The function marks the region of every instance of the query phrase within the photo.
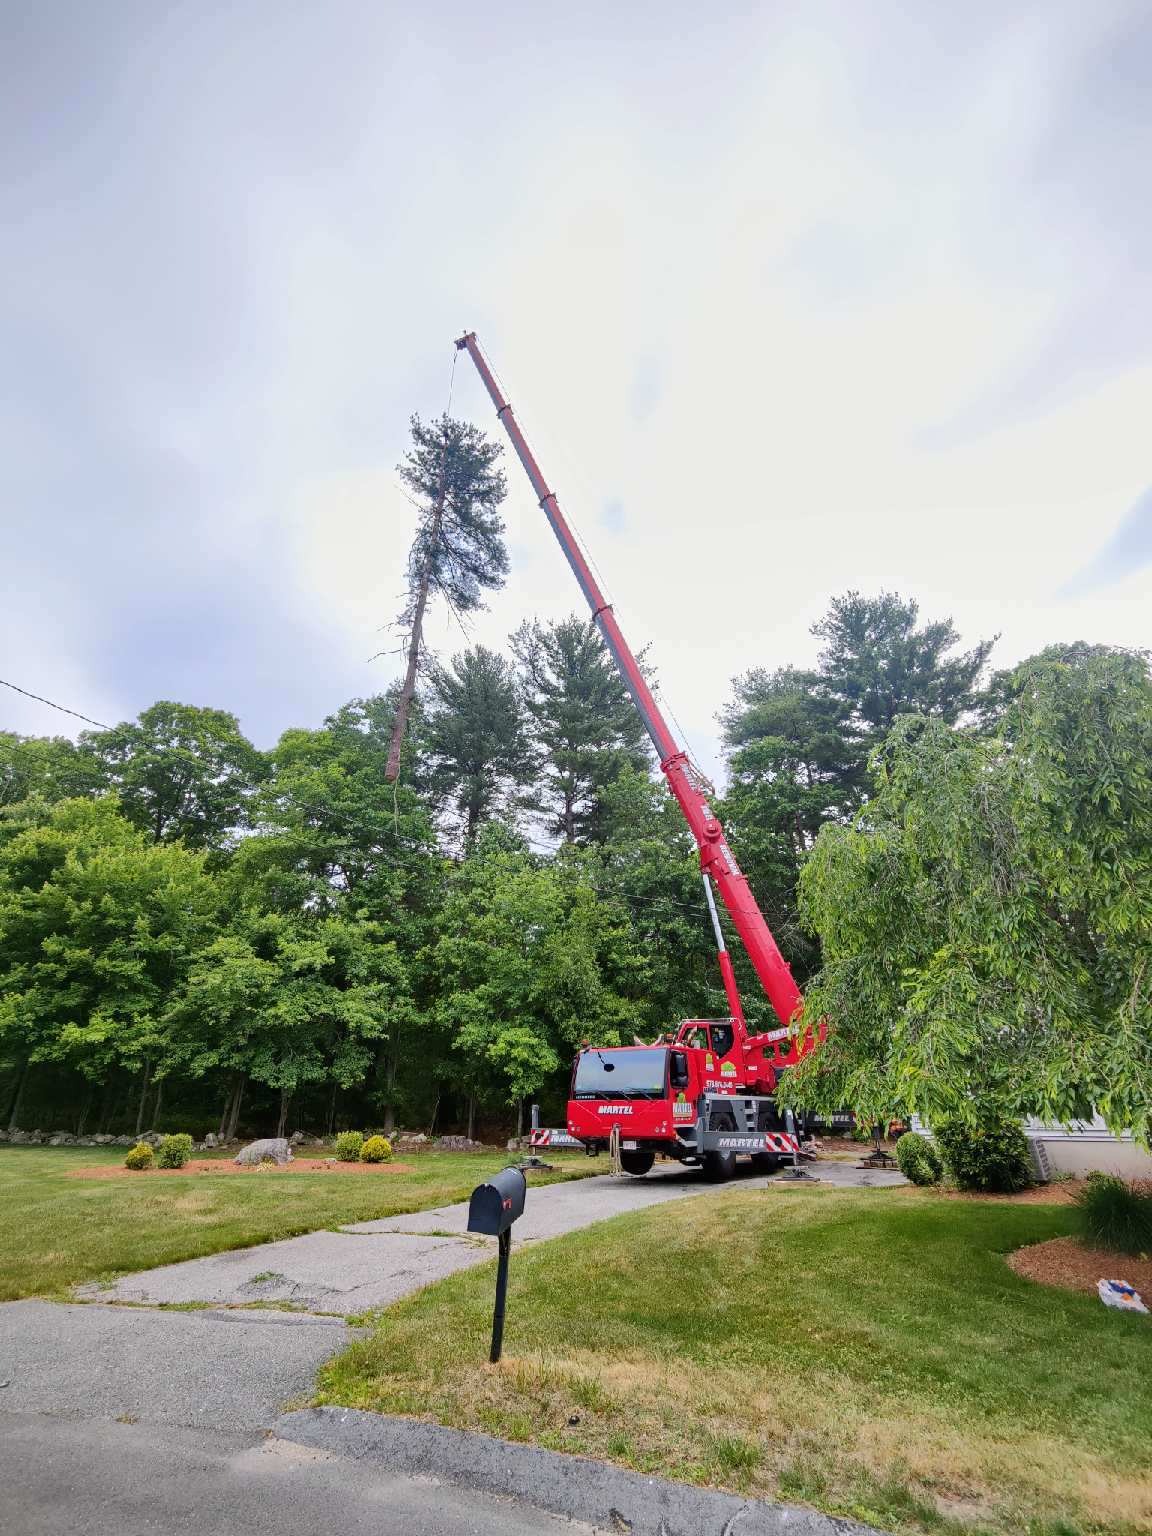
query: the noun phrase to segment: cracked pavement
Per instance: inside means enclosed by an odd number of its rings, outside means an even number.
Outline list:
[[[486,1261],[495,1253],[495,1240],[466,1234],[468,1203],[462,1202],[429,1210],[359,1223],[135,1273],[107,1286],[87,1285],[76,1290],[78,1300],[128,1302],[151,1306],[198,1303],[230,1308],[255,1303],[290,1305],[309,1312],[347,1317],[384,1307],[435,1281]],[[707,1184],[698,1172],[667,1164],[640,1180],[603,1175],[529,1189],[524,1215],[513,1230],[515,1245],[556,1237],[608,1218],[671,1200],[697,1198],[732,1186]],[[809,1170],[819,1181],[864,1186],[905,1182],[900,1174],[856,1170],[841,1163],[813,1164]],[[766,1187],[775,1176],[742,1172],[737,1181],[743,1187]]]

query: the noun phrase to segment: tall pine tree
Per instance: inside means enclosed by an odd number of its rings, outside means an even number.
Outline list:
[[[533,778],[536,766],[513,668],[505,658],[478,645],[454,657],[450,667],[436,667],[431,674],[427,747],[431,759],[430,780],[432,789],[451,802],[466,844],[470,846],[482,822],[501,812],[515,813],[518,792]]]
[[[424,619],[430,595],[439,594],[458,617],[483,607],[483,592],[502,587],[509,567],[498,509],[506,494],[506,479],[497,465],[502,446],[489,440],[479,429],[445,416],[426,426],[417,415],[411,420],[412,446],[397,470],[419,507],[418,522],[409,557],[407,598],[399,620],[408,636],[406,672],[399,696],[386,770],[387,781],[394,782],[399,774],[401,747],[421,658]]]
[[[572,617],[556,624],[524,623],[512,638],[512,648],[520,666],[527,707],[544,760],[540,784],[541,807],[549,817],[549,829],[570,843],[601,840],[605,830],[603,792],[626,768],[645,769],[648,763],[647,738],[642,722],[601,638],[587,622]]]

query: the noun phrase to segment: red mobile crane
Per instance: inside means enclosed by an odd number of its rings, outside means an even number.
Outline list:
[[[567,1118],[569,1135],[594,1153],[608,1145],[614,1128],[619,1130],[622,1168],[635,1175],[647,1174],[658,1152],[702,1168],[709,1178],[731,1177],[738,1154],[750,1154],[759,1165],[772,1166],[795,1153],[796,1137],[790,1121],[781,1120],[773,1096],[780,1073],[813,1049],[824,1029],[793,1031],[804,1002],[707,799],[707,786],[672,735],[611,610],[472,332],[455,343],[470,355],[589,606],[594,623],[614,659],[655,748],[663,774],[696,840],[730,1016],[723,1020],[685,1020],[658,1045],[580,1050],[574,1062]],[[748,1032],[711,890],[715,884],[782,1027],[753,1036]]]

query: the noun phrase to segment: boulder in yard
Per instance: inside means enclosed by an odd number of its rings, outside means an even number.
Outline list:
[[[238,1166],[257,1166],[267,1158],[279,1164],[286,1164],[291,1160],[292,1154],[287,1138],[269,1138],[255,1141],[242,1148],[235,1156],[234,1161]]]

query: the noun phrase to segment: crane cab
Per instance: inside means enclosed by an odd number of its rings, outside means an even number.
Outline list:
[[[770,1094],[776,1079],[757,1049],[750,1049],[741,1023],[733,1020],[685,1020],[676,1032],[649,1046],[583,1047],[573,1062],[567,1118],[567,1131],[593,1153],[607,1148],[614,1130],[619,1130],[622,1167],[637,1176],[649,1171],[658,1153],[701,1168],[711,1177],[730,1177],[738,1155],[749,1155],[762,1167],[790,1158],[794,1146]]]

